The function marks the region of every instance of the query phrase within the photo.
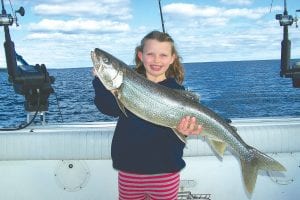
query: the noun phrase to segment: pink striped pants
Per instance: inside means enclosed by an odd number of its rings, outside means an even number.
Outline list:
[[[146,175],[130,173],[120,171],[118,176],[119,200],[173,200],[177,199],[180,179],[179,172],[162,174]]]

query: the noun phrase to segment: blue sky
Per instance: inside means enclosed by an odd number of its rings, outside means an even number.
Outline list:
[[[128,64],[133,64],[133,58],[134,50],[144,35],[153,30],[161,30],[161,26],[158,5],[158,0],[75,0],[12,0],[13,8],[17,9],[22,5],[26,11],[25,16],[18,18],[19,26],[10,26],[11,37],[15,43],[16,51],[24,57],[30,64],[43,63],[49,68],[91,67],[90,51],[97,47],[108,51]],[[174,39],[178,50],[184,62],[200,62],[215,61],[280,59],[280,43],[282,39],[282,28],[275,19],[275,15],[283,12],[283,0],[261,0],[161,0],[166,30]],[[300,28],[296,29],[294,24],[289,30],[292,43],[292,58],[300,58]],[[299,0],[287,0],[289,14],[295,16],[295,10],[300,8]],[[0,67],[6,67],[3,47],[0,53]],[[12,13],[7,0],[5,0],[7,13]],[[4,34],[1,30],[0,40],[4,42]],[[271,3],[272,8],[270,13]]]

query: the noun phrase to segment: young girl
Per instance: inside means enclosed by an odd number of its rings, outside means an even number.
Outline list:
[[[119,171],[119,200],[138,200],[147,199],[172,200],[177,199],[179,184],[179,171],[185,167],[185,163],[182,157],[185,144],[178,138],[170,128],[159,126],[143,120],[126,110],[127,116],[120,110],[112,94],[105,88],[96,76],[93,82],[95,92],[95,104],[102,113],[119,118],[116,127],[112,142],[111,152],[113,164],[113,167]],[[136,71],[155,83],[160,84],[175,89],[185,89],[182,85],[184,74],[180,58],[175,48],[174,41],[168,34],[157,31],[152,31],[143,38],[140,45],[135,50]],[[177,126],[177,131],[187,136],[191,134],[199,134],[201,131],[201,127],[196,121],[194,117],[185,116]]]

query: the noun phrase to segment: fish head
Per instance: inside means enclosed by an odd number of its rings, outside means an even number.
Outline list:
[[[91,51],[91,58],[94,66],[94,70],[95,74],[100,80],[103,84],[108,90],[114,90],[118,89],[121,85],[123,81],[123,73],[121,69],[122,62],[118,60],[118,59],[106,52],[100,49],[97,48],[93,51]]]

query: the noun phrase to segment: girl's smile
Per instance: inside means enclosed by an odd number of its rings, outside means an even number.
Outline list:
[[[160,65],[150,65],[151,70],[154,71],[160,71],[162,68],[162,66]]]

